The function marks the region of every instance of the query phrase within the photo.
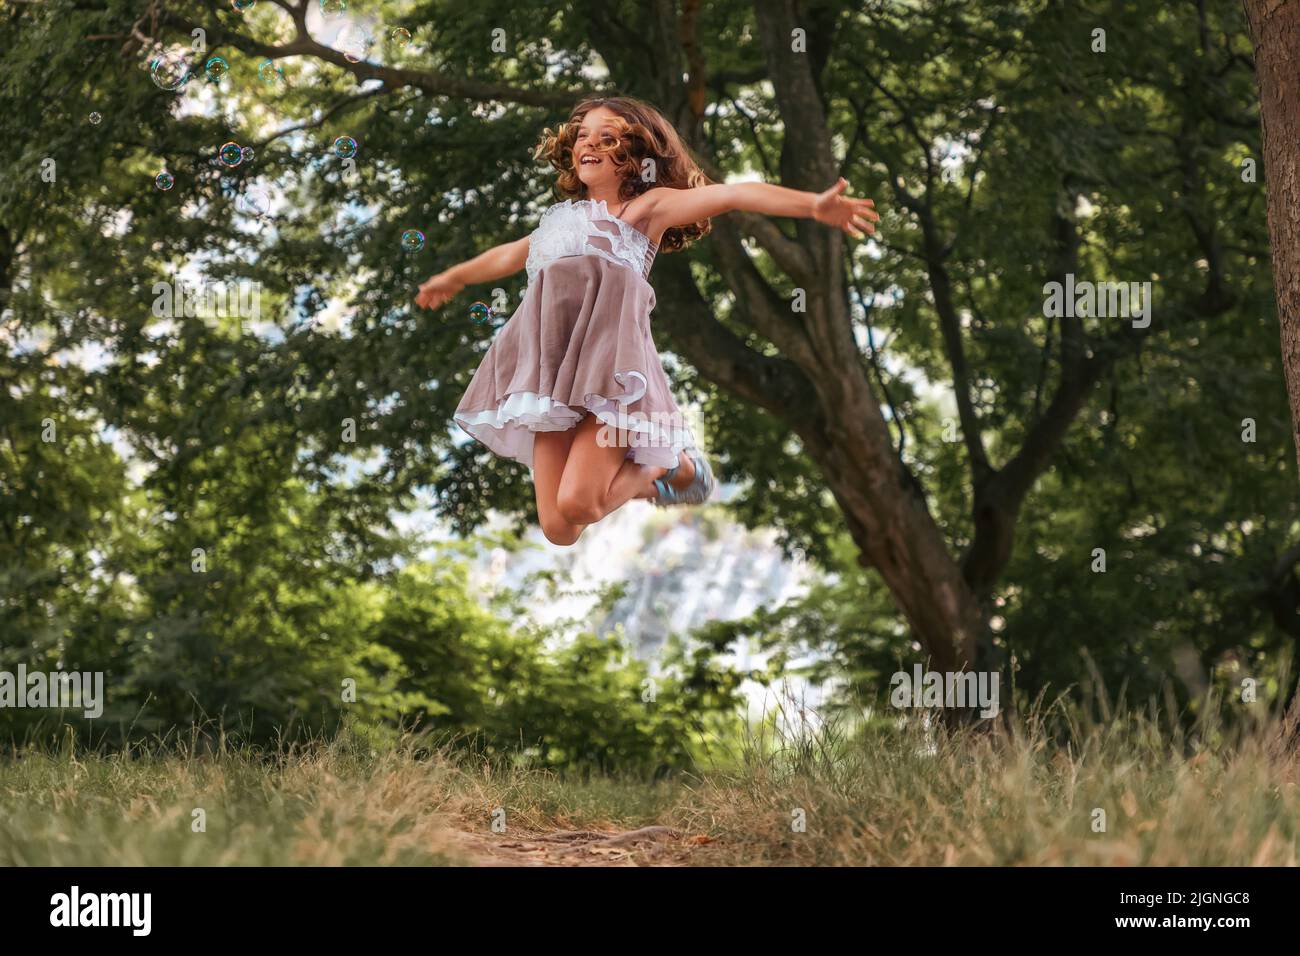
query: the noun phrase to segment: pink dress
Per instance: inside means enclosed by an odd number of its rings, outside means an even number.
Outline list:
[[[657,250],[647,236],[610,213],[604,201],[568,200],[549,207],[531,236],[526,266],[528,284],[521,304],[496,336],[458,406],[453,418],[463,429],[495,453],[533,466],[534,432],[572,429],[589,411],[607,426],[598,431],[597,440],[627,446],[627,456],[638,463],[663,467],[676,466],[680,451],[696,444],[673,397],[651,334],[650,317],[656,297],[646,278]]]

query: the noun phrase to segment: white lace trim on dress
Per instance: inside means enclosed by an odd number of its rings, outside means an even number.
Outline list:
[[[543,267],[556,259],[575,256],[593,255],[631,269],[644,279],[653,259],[650,239],[634,227],[610,213],[604,201],[580,200],[566,200],[547,209],[530,238],[526,269],[529,284]]]

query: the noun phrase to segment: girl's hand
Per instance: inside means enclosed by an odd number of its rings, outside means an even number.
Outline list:
[[[451,277],[448,272],[443,272],[430,277],[421,285],[415,299],[417,306],[435,310],[462,290],[465,284]]]
[[[841,177],[832,187],[817,196],[814,202],[812,218],[819,222],[842,230],[853,237],[859,239],[876,232],[874,223],[881,219],[874,209],[874,202],[870,199],[859,199],[843,195],[848,187],[847,181]]]

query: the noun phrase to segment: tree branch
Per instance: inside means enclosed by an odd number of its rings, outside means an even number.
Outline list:
[[[789,302],[781,298],[760,273],[746,252],[733,225],[721,219],[715,225],[711,239],[717,265],[724,278],[745,306],[755,329],[765,336],[806,371],[817,367],[819,361],[813,350],[805,326],[797,320]]]
[[[810,381],[793,362],[783,357],[767,356],[752,350],[718,321],[711,306],[700,293],[691,274],[689,260],[683,255],[664,256],[657,264],[655,286],[658,305],[667,307],[656,308],[654,322],[668,334],[674,344],[706,378],[729,390],[738,397],[765,409],[798,430],[809,428],[813,423],[817,400]]]
[[[188,32],[200,28],[205,29],[215,45],[227,44],[243,51],[273,60],[302,55],[308,55],[338,66],[351,73],[361,81],[379,79],[391,90],[412,86],[432,96],[454,97],[474,101],[491,101],[510,102],[553,109],[569,108],[583,90],[533,90],[502,83],[484,82],[462,77],[449,77],[432,71],[382,66],[364,61],[352,62],[341,52],[320,43],[310,36],[306,23],[306,7],[278,3],[294,20],[297,35],[291,43],[279,45],[265,44],[219,25],[204,26],[174,12],[164,11],[159,19]]]

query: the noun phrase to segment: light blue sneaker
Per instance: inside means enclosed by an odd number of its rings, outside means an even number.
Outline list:
[[[679,466],[675,466],[659,479],[653,482],[658,495],[652,500],[655,505],[661,507],[686,504],[701,504],[709,498],[714,488],[714,478],[706,457],[696,449],[688,449],[686,453],[694,465],[695,473],[690,485],[680,491],[668,483],[677,471]]]

